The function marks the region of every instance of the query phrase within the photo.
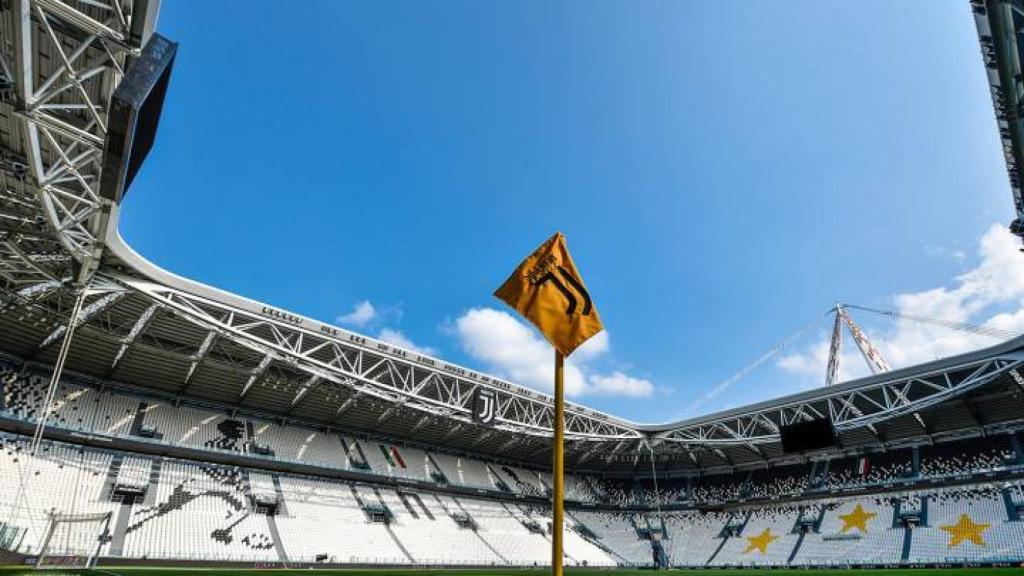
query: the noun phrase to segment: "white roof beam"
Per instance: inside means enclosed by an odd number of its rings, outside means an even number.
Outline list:
[[[348,397],[340,406],[336,411],[335,416],[339,416],[348,410],[355,405],[357,401],[363,394],[361,390]]]
[[[217,338],[216,332],[210,331],[206,335],[197,352],[192,358],[191,362],[182,386],[179,390],[179,394],[185,392],[191,384],[198,368],[205,359],[213,346]]]
[[[111,292],[102,296],[83,308],[75,319],[69,319],[69,322],[73,322],[76,330],[94,317],[113,305],[125,296],[128,292],[122,291]],[[62,325],[57,328],[48,335],[39,345],[37,349],[37,353],[41,352],[46,348],[60,339],[67,330],[67,325]]]
[[[411,433],[415,433],[417,432],[430,422],[431,417],[428,415],[422,415],[418,420],[416,424],[412,427]]]
[[[0,301],[0,310],[16,303],[23,305],[28,304],[34,301],[42,298],[61,287],[62,283],[58,281],[46,281],[27,286],[16,291]]]
[[[274,360],[273,356],[268,354],[264,356],[256,367],[251,372],[249,377],[238,398],[238,402],[241,402],[258,380],[262,378]]]
[[[308,394],[313,388],[321,382],[320,376],[315,375],[311,375],[300,388],[291,402],[289,408],[290,413]]]
[[[108,372],[113,373],[122,359],[145,330],[159,308],[159,304],[153,304],[145,309],[131,329],[129,333],[123,340]]]

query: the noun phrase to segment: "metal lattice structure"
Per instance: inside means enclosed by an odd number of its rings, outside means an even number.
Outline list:
[[[76,375],[165,397],[315,427],[340,429],[539,463],[547,461],[552,416],[551,397],[501,379],[182,278],[151,264],[126,245],[116,231],[121,207],[98,192],[111,96],[153,29],[158,3],[154,0],[8,0],[0,4],[0,55],[0,351],[40,366],[53,365],[68,327],[76,334],[67,358],[68,368]],[[779,427],[808,418],[831,417],[847,446],[892,442],[907,438],[1020,423],[1024,380],[1017,371],[1024,354],[1024,340],[1017,339],[988,349],[893,372],[880,363],[872,376],[711,415],[658,425],[632,423],[579,405],[567,405],[567,459],[569,466],[632,466],[645,457],[668,460],[681,467],[727,466],[781,458]],[[1019,10],[1006,1],[972,1],[978,21],[1011,176],[1020,209],[1016,175],[1019,73],[1006,75],[1004,57],[1015,44],[989,15],[1017,18]],[[481,387],[495,391],[498,412],[493,428],[474,423],[470,413],[474,392]],[[85,292],[80,312],[71,317],[78,295]]]
[[[1024,356],[1024,351],[1014,351],[1005,354],[969,360],[937,370],[896,374],[867,383],[854,382],[855,386],[841,385],[795,398],[773,402],[770,406],[742,409],[731,415],[696,421],[659,434],[663,440],[688,444],[721,445],[775,442],[780,427],[812,419],[828,418],[839,431],[862,427],[867,427],[895,417],[914,413],[982,385],[1020,366]]]
[[[20,167],[13,175],[30,188],[38,214],[30,220],[39,229],[45,224],[50,239],[60,244],[63,254],[54,250],[52,245],[37,246],[36,234],[11,234],[3,245],[22,263],[22,268],[4,267],[15,283],[36,279],[59,280],[67,277],[69,258],[79,263],[80,279],[87,278],[99,263],[109,212],[99,190],[103,151],[108,135],[107,117],[110,99],[128,67],[153,29],[151,19],[157,8],[156,3],[109,0],[82,2],[63,2],[59,0],[13,0],[10,5],[15,50],[11,57],[14,73],[14,115],[23,133],[22,148],[12,155]]]
[[[124,346],[136,338],[157,308],[165,309],[206,330],[217,337],[229,339],[263,356],[239,392],[240,398],[246,396],[273,363],[285,364],[309,375],[309,381],[297,390],[289,405],[300,402],[312,386],[320,385],[344,386],[359,394],[463,423],[471,423],[471,403],[476,387],[487,386],[498,393],[496,428],[524,434],[547,435],[552,427],[553,409],[547,397],[476,372],[412,353],[353,334],[329,334],[304,328],[296,315],[289,322],[278,315],[255,314],[164,285],[118,275],[112,279],[127,288],[147,296],[154,304],[146,309],[133,327]],[[570,436],[615,440],[640,438],[641,434],[631,427],[599,413],[579,407],[567,414],[567,429]]]
[[[1015,216],[1010,228],[1013,233],[1024,239],[1024,195],[1022,195],[1021,168],[1024,163],[1024,124],[1022,118],[1022,105],[1024,101],[1024,77],[1021,64],[1024,59],[1020,34],[1024,21],[1024,5],[1015,0],[969,0],[978,32],[982,56],[991,93],[997,125],[1012,194]]]

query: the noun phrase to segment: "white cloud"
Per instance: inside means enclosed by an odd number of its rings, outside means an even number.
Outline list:
[[[931,257],[939,259],[947,259],[955,261],[956,263],[961,264],[965,262],[967,258],[967,253],[963,250],[954,248],[950,248],[942,246],[928,245],[924,249],[925,254]]]
[[[341,324],[368,332],[380,328],[376,339],[418,353],[428,355],[435,355],[436,351],[431,347],[417,345],[400,330],[386,326],[389,324],[393,325],[401,321],[402,313],[401,304],[381,307],[376,306],[368,300],[364,300],[355,304],[351,312],[336,317],[336,321]]]
[[[607,353],[610,349],[610,338],[606,329],[592,337],[576,349],[573,353],[573,357],[580,361],[585,361],[593,359]]]
[[[612,374],[608,375],[595,374],[591,375],[590,380],[594,394],[605,395],[620,395],[638,397],[650,397],[654,391],[654,384],[648,380],[632,377],[615,370]]]
[[[435,355],[436,351],[432,348],[418,345],[409,339],[404,333],[399,330],[388,328],[383,328],[377,336],[378,340],[415,352],[426,355]]]
[[[801,376],[801,381],[797,383],[801,388],[810,388],[824,384],[828,356],[830,345],[828,339],[822,339],[807,347],[803,351],[780,357],[776,362],[777,366],[787,372]],[[845,381],[864,376],[870,373],[856,346],[850,339],[848,334],[844,333],[844,347],[841,356],[838,381]],[[881,342],[873,335],[869,333],[868,338],[878,346]],[[890,361],[888,356],[882,351],[883,357]]]
[[[547,392],[553,389],[553,348],[531,328],[508,313],[490,308],[475,308],[467,311],[453,322],[452,331],[465,351],[476,360],[485,364],[487,368],[516,383]],[[601,332],[583,344],[565,364],[565,391],[568,396],[580,396],[591,394],[626,396],[649,396],[655,388],[650,381],[631,377],[618,371],[608,375],[597,373],[588,363],[610,351],[610,342],[607,332]]]
[[[363,327],[367,325],[377,317],[378,313],[373,304],[367,300],[363,300],[355,305],[351,313],[338,316],[335,320],[339,323],[356,327]]]
[[[979,262],[975,267],[954,278],[949,285],[921,291],[898,294],[893,298],[894,309],[901,314],[948,321],[970,323],[1019,332],[1024,330],[1024,259],[1019,250],[1019,240],[1000,225],[993,225],[980,239],[977,254]],[[992,345],[997,341],[984,336],[934,326],[908,319],[898,319],[891,329],[876,333],[868,331],[868,336],[893,368],[912,365]],[[819,383],[823,382],[828,351],[828,340],[821,340],[800,352],[784,356],[777,361],[777,366],[791,373],[802,375]],[[867,375],[867,367],[848,338],[843,356],[841,380]]]

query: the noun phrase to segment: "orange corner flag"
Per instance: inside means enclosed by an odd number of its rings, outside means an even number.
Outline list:
[[[579,273],[567,249],[564,236],[558,232],[543,244],[518,266],[514,272],[496,292],[495,296],[504,301],[537,327],[550,343],[564,356],[568,356],[579,346],[604,328]]]

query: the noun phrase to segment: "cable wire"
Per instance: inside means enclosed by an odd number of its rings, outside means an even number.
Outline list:
[[[964,332],[1002,340],[1007,340],[1021,336],[1018,332],[991,327],[975,325],[967,323],[937,319],[913,315],[887,310],[877,309],[853,304],[843,303],[841,307],[863,311],[880,315],[909,320],[916,322],[938,326]]]

